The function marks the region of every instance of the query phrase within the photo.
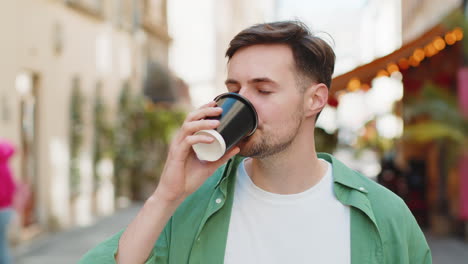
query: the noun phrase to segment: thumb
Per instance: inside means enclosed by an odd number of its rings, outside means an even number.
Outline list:
[[[240,152],[240,148],[238,147],[234,147],[229,151],[220,159],[214,162],[213,161],[213,166],[218,167],[225,163],[231,158]]]

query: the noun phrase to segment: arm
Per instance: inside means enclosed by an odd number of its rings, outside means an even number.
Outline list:
[[[149,198],[136,216],[120,237],[117,237],[117,244],[114,240],[113,247],[117,249],[115,256],[115,261],[120,264],[130,263],[135,264],[153,260],[153,256],[148,259],[156,242],[164,241],[164,237],[160,238],[162,231],[177,208],[188,196],[198,189],[215,170],[233,156],[239,152],[239,148],[234,148],[216,162],[205,162],[199,161],[192,150],[192,145],[199,143],[211,143],[213,138],[201,135],[193,135],[199,130],[216,128],[219,124],[219,120],[204,120],[205,117],[221,115],[222,109],[214,107],[216,102],[212,102],[189,114],[182,127],[172,143],[169,152],[168,157],[157,188]],[[116,263],[114,262],[96,262],[91,263]],[[158,244],[156,244],[156,250],[158,250]]]
[[[137,215],[119,239],[118,248],[115,258],[117,263],[144,263],[150,255],[154,245],[160,236],[165,226],[168,221],[180,203],[178,201],[170,202],[160,199],[156,193],[148,199]],[[160,238],[164,240],[166,238]]]
[[[410,218],[409,233],[408,249],[409,257],[409,263],[414,264],[432,264],[432,258],[431,251],[429,247],[424,234],[420,228],[415,218],[408,209],[409,217]]]

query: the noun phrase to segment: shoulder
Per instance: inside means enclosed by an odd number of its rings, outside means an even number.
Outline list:
[[[349,176],[357,179],[366,190],[366,195],[370,203],[374,216],[379,227],[384,233],[411,233],[413,228],[418,225],[414,217],[405,202],[397,195],[388,189],[358,172],[354,171]]]
[[[327,154],[320,156],[332,163],[334,180],[339,183],[352,189],[357,191],[366,196],[376,217],[382,216],[383,217],[389,216],[389,217],[399,213],[407,213],[407,206],[401,198],[394,193],[383,186],[360,173],[350,168],[339,160],[332,156]]]
[[[406,203],[397,195],[385,187],[378,183],[355,171],[355,177],[360,177],[361,180],[367,191],[367,196],[371,204],[375,214],[378,219],[379,216],[386,217],[390,217],[406,215],[409,212]]]
[[[384,224],[394,220],[398,220],[409,219],[413,217],[411,213],[403,200],[393,192],[362,174],[350,168],[334,157],[330,155],[322,155],[322,157],[332,163],[335,181],[365,196],[365,197],[369,202],[370,208],[375,217],[377,223],[381,223]]]
[[[354,172],[351,177],[355,177],[359,179],[365,187],[367,192],[367,197],[370,203],[381,238],[384,246],[384,250],[387,256],[394,258],[403,258],[393,262],[404,263],[403,259],[407,258],[410,259],[409,263],[431,263],[431,254],[424,235],[415,218],[404,201],[394,193],[383,186],[371,180],[358,172]],[[402,252],[408,252],[412,252],[408,255],[402,254]]]

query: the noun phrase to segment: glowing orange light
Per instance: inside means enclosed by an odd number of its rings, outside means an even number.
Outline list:
[[[405,58],[401,58],[398,62],[399,67],[403,70],[405,70],[409,68],[409,61]]]
[[[371,89],[369,88],[371,88],[369,84],[364,83],[364,84],[361,85],[361,89],[364,91],[367,91]]]
[[[423,49],[417,48],[419,49],[417,49],[413,52],[413,56],[416,60],[420,62],[421,61],[425,58],[425,54]]]
[[[459,27],[458,27],[454,29],[452,33],[455,35],[457,41],[458,41],[462,40],[463,36],[463,30]]]
[[[419,66],[420,62],[419,60],[418,62],[418,60],[413,57],[415,56],[411,56],[409,60],[409,64],[414,67],[415,67]]]
[[[443,50],[444,49],[446,45],[444,40],[440,37],[438,37],[434,40],[433,44],[435,48],[439,51]]]
[[[450,32],[446,34],[444,38],[446,43],[449,45],[453,45],[456,41],[456,37],[454,33],[452,32]]]
[[[376,77],[378,77],[387,76],[388,78],[389,74],[386,70],[379,70],[377,73]]]
[[[426,45],[424,49],[426,57],[431,57],[438,53],[438,50],[431,44],[433,43],[428,43],[430,44]]]
[[[388,65],[387,68],[388,73],[390,74],[394,72],[399,71],[399,70],[398,66],[394,63],[392,63]]]
[[[361,83],[359,79],[357,78],[352,78],[348,83],[347,87],[348,91],[353,92],[359,90],[361,86]]]

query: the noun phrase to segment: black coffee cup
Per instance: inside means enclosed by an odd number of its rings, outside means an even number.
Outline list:
[[[215,161],[219,159],[228,151],[243,139],[246,137],[251,136],[256,130],[258,123],[258,119],[256,111],[252,104],[244,97],[236,93],[225,93],[216,97],[214,100],[217,104],[217,106],[222,108],[223,112],[220,116],[207,118],[208,119],[217,119],[220,121],[220,125],[216,129],[210,130],[202,130],[195,133],[211,136],[216,140],[209,144],[200,143],[192,146],[199,160],[211,161]]]

